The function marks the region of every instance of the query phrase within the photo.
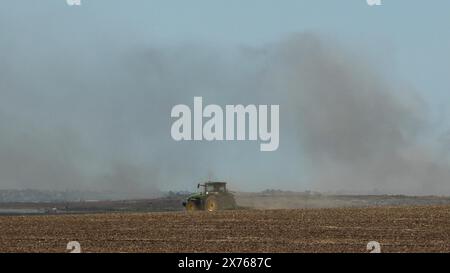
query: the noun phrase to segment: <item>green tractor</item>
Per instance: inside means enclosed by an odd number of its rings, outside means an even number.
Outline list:
[[[215,182],[209,181],[204,184],[198,184],[197,188],[203,187],[203,191],[189,196],[183,204],[187,211],[204,210],[211,211],[231,209],[236,209],[236,203],[233,194],[227,190],[226,186],[226,182]]]

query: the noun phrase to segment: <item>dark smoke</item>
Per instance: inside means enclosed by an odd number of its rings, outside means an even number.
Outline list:
[[[289,121],[294,124],[304,153],[314,186],[323,191],[343,190],[358,193],[374,191],[393,193],[424,194],[449,193],[449,186],[450,171],[447,158],[441,156],[444,148],[437,140],[431,143],[423,142],[423,137],[430,128],[425,102],[412,90],[396,90],[373,70],[370,65],[339,48],[336,44],[325,44],[317,36],[305,34],[293,37],[275,48],[271,58],[272,62],[268,74],[273,75],[282,86],[278,89],[286,100],[282,103],[294,118]]]
[[[132,35],[121,35],[104,26],[80,22],[68,29],[58,29],[46,20],[14,25],[11,18],[2,18],[0,27],[0,188],[27,188],[61,190],[95,190],[121,193],[125,197],[146,197],[158,194],[159,189],[193,190],[196,183],[209,177],[230,181],[234,190],[258,191],[268,188],[302,190],[340,191],[361,193],[374,192],[417,194],[450,194],[449,169],[447,154],[448,142],[425,141],[423,136],[430,127],[426,103],[411,90],[392,84],[367,61],[338,45],[313,34],[297,34],[278,43],[256,48],[219,49],[206,45],[157,46]],[[205,104],[280,104],[280,149],[271,153],[260,153],[258,143],[200,143],[174,142],[170,136],[170,110],[173,105],[181,103],[191,105],[194,96],[203,96]]]

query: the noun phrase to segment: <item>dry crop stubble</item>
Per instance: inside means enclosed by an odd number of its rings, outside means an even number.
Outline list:
[[[381,245],[381,252],[450,252],[450,206],[398,207],[313,209],[220,211],[212,213],[204,212],[111,213],[105,214],[23,216],[0,216],[0,252],[65,252],[68,241],[80,241],[82,252],[366,252],[366,246],[369,241],[378,241]]]

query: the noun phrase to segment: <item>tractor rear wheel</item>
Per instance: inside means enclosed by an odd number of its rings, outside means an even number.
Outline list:
[[[219,202],[216,196],[209,196],[206,201],[206,204],[205,209],[208,211],[213,212],[211,211],[216,211],[220,209],[219,206]]]
[[[198,210],[197,204],[193,201],[188,201],[186,205],[186,210],[189,211],[194,211]]]

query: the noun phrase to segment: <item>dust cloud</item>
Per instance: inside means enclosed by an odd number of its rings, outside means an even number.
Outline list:
[[[430,127],[426,102],[414,90],[391,83],[368,61],[337,42],[313,33],[292,34],[275,42],[259,46],[241,46],[222,48],[197,42],[173,45],[162,45],[142,39],[124,26],[117,33],[104,25],[98,26],[83,22],[69,28],[53,27],[51,19],[13,25],[12,19],[5,15],[0,22],[0,189],[92,190],[117,192],[126,197],[158,196],[160,190],[194,190],[196,183],[211,177],[228,181],[236,191],[258,191],[266,189],[315,190],[325,192],[428,194],[450,194],[450,168],[446,148],[448,144],[423,137]],[[178,103],[191,104],[194,96],[202,96],[207,104],[280,104],[280,147],[276,152],[262,153],[255,148],[257,144],[248,142],[174,142],[170,136],[170,108]],[[71,26],[63,18],[64,26]]]

